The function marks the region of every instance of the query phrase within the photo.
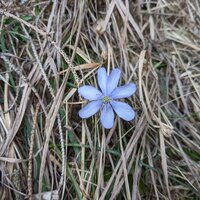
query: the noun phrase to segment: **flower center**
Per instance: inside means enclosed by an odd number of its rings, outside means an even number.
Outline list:
[[[103,99],[103,101],[106,105],[108,103],[110,99],[109,98],[108,96],[104,96]]]

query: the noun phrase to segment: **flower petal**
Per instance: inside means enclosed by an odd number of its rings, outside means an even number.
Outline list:
[[[85,86],[83,86],[78,89],[78,93],[86,99],[92,101],[92,100],[96,100],[102,97],[103,96],[101,92],[95,88],[91,86],[87,85]]]
[[[110,101],[111,104],[114,110],[120,118],[121,118],[127,121],[133,120],[135,116],[135,112],[127,103],[111,100],[113,101]]]
[[[134,94],[136,90],[136,85],[134,83],[130,83],[123,86],[119,87],[117,87],[110,95],[110,97],[114,99],[123,98],[129,97],[133,94]]]
[[[79,111],[79,116],[82,118],[88,118],[93,115],[100,109],[103,104],[103,101],[101,100],[97,100],[99,101],[93,101],[89,103]]]
[[[120,78],[121,72],[119,69],[113,69],[110,74],[107,80],[107,95],[110,95],[111,93],[117,86]]]
[[[113,127],[114,123],[114,113],[112,108],[110,104],[109,103],[105,105],[101,114],[101,122],[104,128],[109,129]]]
[[[108,75],[107,77],[106,69],[103,67],[102,67],[98,69],[97,76],[99,87],[100,87],[102,92],[103,92],[104,95],[106,95],[106,89],[107,81]]]

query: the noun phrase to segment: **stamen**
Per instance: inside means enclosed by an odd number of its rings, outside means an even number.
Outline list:
[[[109,100],[110,100],[108,96],[104,96],[103,101],[105,104],[109,102]]]

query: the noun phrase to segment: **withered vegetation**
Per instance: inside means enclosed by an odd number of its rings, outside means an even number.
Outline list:
[[[30,1],[24,0],[0,0],[0,199],[101,199],[160,199],[169,200],[198,199],[200,191],[200,48],[200,2],[195,0],[160,0],[156,1],[146,0],[92,0],[53,0],[34,0]],[[78,95],[77,88],[82,85],[89,84],[97,87],[96,72],[103,64],[109,71],[118,66],[122,71],[121,83],[134,82],[137,86],[137,93],[126,101],[138,112],[135,120],[127,123],[116,117],[114,127],[110,130],[104,130],[99,121],[99,114],[86,120],[79,119],[78,112],[87,102]]]

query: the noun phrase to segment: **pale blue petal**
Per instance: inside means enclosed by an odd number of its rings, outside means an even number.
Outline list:
[[[122,72],[118,69],[113,69],[110,74],[107,80],[107,95],[110,95],[112,92],[117,86],[118,85],[121,73]]]
[[[104,128],[109,129],[113,127],[114,123],[114,113],[112,108],[110,104],[109,103],[105,105],[101,114],[101,122]]]
[[[95,114],[102,106],[103,105],[103,101],[101,100],[97,100],[99,101],[93,101],[89,103],[79,111],[79,116],[82,118],[88,118]]]
[[[100,87],[102,92],[103,92],[104,95],[106,95],[106,91],[107,79],[108,75],[107,77],[106,69],[102,67],[102,68],[99,69],[97,73],[97,77],[99,86]]]
[[[83,86],[78,89],[78,93],[83,97],[88,100],[92,101],[93,100],[97,100],[103,96],[103,95],[100,91],[93,87],[88,85],[84,86]]]
[[[127,103],[116,101],[112,100],[114,101],[110,101],[111,104],[114,110],[120,118],[121,118],[127,121],[133,120],[135,116],[135,112]]]
[[[136,89],[136,85],[134,83],[130,83],[125,85],[124,86],[118,87],[110,94],[110,98],[117,99],[121,98],[125,98],[129,97],[135,93]]]

